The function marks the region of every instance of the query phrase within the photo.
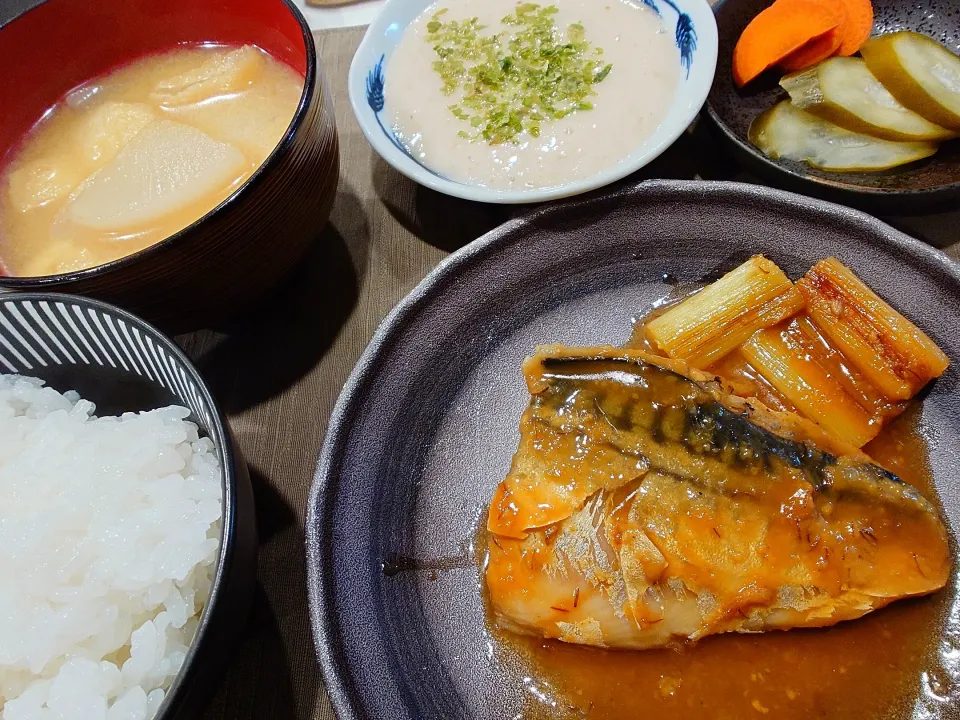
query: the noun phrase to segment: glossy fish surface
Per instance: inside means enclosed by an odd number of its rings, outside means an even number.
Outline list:
[[[531,401],[521,420],[520,443],[509,474],[496,491],[488,513],[489,549],[486,580],[495,621],[507,630],[602,647],[649,648],[702,638],[711,634],[825,626],[858,617],[898,599],[932,593],[946,584],[951,564],[947,533],[935,507],[920,493],[852,447],[837,443],[808,421],[732,395],[719,379],[689,368],[683,363],[625,349],[544,347],[524,365]]]

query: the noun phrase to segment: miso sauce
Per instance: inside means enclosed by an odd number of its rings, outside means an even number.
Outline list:
[[[960,689],[957,684],[956,658],[960,655],[960,639],[948,620],[958,601],[954,582],[933,596],[898,601],[862,618],[822,629],[799,629],[750,635],[725,634],[675,648],[640,651],[604,650],[514,635],[493,629],[495,640],[526,660],[525,676],[526,704],[522,717],[527,720],[568,719],[623,720],[629,718],[668,718],[672,720],[742,720],[752,718],[775,718],[779,720],[879,720],[960,717]],[[918,405],[891,422],[865,450],[877,461],[919,488],[928,498],[936,499],[923,438],[917,431]]]
[[[955,570],[947,587],[928,597],[901,600],[861,618],[821,629],[796,629],[751,635],[730,633],[671,648],[640,651],[607,650],[515,635],[490,626],[497,645],[526,661],[522,683],[526,693],[525,720],[574,719],[609,720],[664,718],[671,720],[735,720],[771,718],[778,720],[936,720],[960,717],[960,608]],[[872,459],[918,489],[935,504],[939,505],[920,422],[920,400],[914,400],[863,449]],[[738,350],[710,369],[776,409],[792,410],[790,403],[753,371]],[[628,346],[653,352],[643,333],[644,324],[687,296],[686,290],[638,321]]]

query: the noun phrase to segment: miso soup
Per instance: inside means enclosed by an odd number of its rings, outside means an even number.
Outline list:
[[[203,46],[183,48],[141,59],[72,90],[40,119],[20,144],[11,151],[0,174],[0,271],[11,276],[37,276],[70,272],[110,262],[153,245],[194,222],[223,201],[259,167],[281,140],[295,113],[303,88],[303,77],[256,47]]]

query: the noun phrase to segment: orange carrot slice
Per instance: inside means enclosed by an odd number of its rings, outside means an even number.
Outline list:
[[[786,57],[778,66],[788,72],[792,72],[808,68],[832,56],[840,47],[842,40],[842,34],[839,27],[811,40],[799,49]]]
[[[791,72],[808,68],[833,55],[838,49],[842,42],[847,22],[847,13],[845,4],[838,0],[815,0],[825,6],[827,10],[835,13],[839,20],[838,26],[827,33],[811,40],[798,50],[792,53],[779,63],[779,67],[787,72]]]
[[[836,0],[838,4],[844,6],[845,10],[846,20],[842,29],[842,41],[836,53],[841,56],[850,56],[857,52],[870,36],[873,28],[874,15],[871,0]]]
[[[747,25],[734,48],[733,59],[733,74],[736,84],[741,87],[812,40],[838,27],[842,19],[837,11],[817,0],[777,0],[774,4],[762,11]]]
[[[828,33],[812,40],[779,63],[779,67],[789,72],[800,70],[810,67],[836,54],[846,56],[856,53],[871,34],[873,22],[873,10],[870,0],[815,0],[836,12],[841,19],[839,26]]]

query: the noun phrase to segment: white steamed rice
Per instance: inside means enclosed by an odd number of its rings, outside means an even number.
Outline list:
[[[93,404],[72,393],[60,394],[35,379],[0,374],[0,717],[4,720],[145,720],[153,717],[182,664],[210,590],[219,543],[222,495],[220,466],[211,440],[199,437],[184,408],[176,407],[117,417],[95,418]]]

